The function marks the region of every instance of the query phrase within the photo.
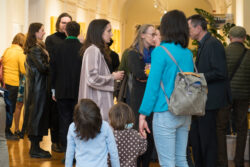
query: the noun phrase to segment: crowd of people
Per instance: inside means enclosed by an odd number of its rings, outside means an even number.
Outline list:
[[[243,44],[246,37],[246,30],[238,25],[230,29],[229,33],[230,45],[225,48],[222,43],[208,32],[206,19],[199,15],[194,15],[187,18],[183,12],[178,10],[172,10],[162,16],[160,26],[145,24],[137,26],[135,38],[130,47],[124,50],[120,64],[118,54],[109,49],[113,42],[112,37],[112,25],[107,19],[95,19],[89,23],[85,40],[80,34],[80,25],[67,13],[62,13],[58,18],[56,25],[57,32],[48,36],[43,43],[43,38],[45,34],[43,23],[31,23],[26,36],[19,32],[14,38],[11,46],[4,53],[1,59],[3,67],[3,82],[0,91],[0,163],[7,167],[9,162],[5,136],[7,140],[16,140],[23,139],[26,134],[31,142],[29,154],[31,158],[51,158],[51,153],[41,148],[39,144],[50,128],[51,140],[51,150],[56,152],[65,153],[65,157],[62,161],[66,167],[72,167],[74,162],[77,166],[120,167],[148,167],[156,149],[159,164],[163,167],[228,167],[226,137],[231,108],[235,114],[235,118],[237,138],[236,151],[234,162],[237,167],[244,167],[244,154],[246,143],[248,126],[247,115],[250,96],[250,52]],[[169,51],[184,72],[193,72],[195,67],[205,76],[208,88],[205,116],[196,116],[188,115],[178,116],[170,112],[161,84],[165,87],[166,95],[170,98],[175,86],[175,78],[179,70],[177,66],[165,51],[164,46]],[[194,62],[194,55],[188,48],[190,38],[198,41],[198,51]],[[18,130],[22,105],[24,108],[24,119],[22,129]],[[118,86],[119,90],[116,96],[118,103],[114,105],[114,92]],[[10,131],[13,117],[15,124],[15,133]],[[192,147],[192,154],[187,154],[190,146]]]

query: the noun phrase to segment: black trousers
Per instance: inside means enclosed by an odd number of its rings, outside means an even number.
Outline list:
[[[57,107],[57,104],[51,97],[50,102],[50,125],[51,139],[52,143],[59,143],[59,115]]]
[[[15,111],[16,102],[17,100],[18,90],[18,86],[14,86],[8,85],[6,83],[5,87],[6,85],[6,90],[7,88],[9,95],[8,93],[8,97],[11,103],[10,111],[12,115],[12,120],[13,120],[13,115]],[[10,124],[6,124],[6,130],[9,130],[11,128],[12,124],[13,121],[11,121],[11,123]]]
[[[66,149],[67,143],[67,135],[69,126],[73,121],[73,116],[74,108],[77,103],[77,100],[75,99],[57,99],[57,103],[59,115],[59,133],[61,145]]]
[[[233,100],[232,109],[233,107],[233,114],[235,122],[237,138],[236,139],[236,149],[235,156],[234,160],[236,165],[240,166],[244,165],[244,155],[246,144],[247,137],[248,123],[247,117],[248,109],[248,100]],[[228,121],[229,121],[230,109],[232,108],[228,107],[219,111],[217,117],[217,127],[218,147],[218,165],[223,166],[228,165],[227,152],[226,137]]]
[[[153,150],[155,147],[152,128],[153,112],[150,116],[146,117],[146,120],[148,124],[148,126],[151,132],[150,135],[148,132],[147,135],[147,148],[146,152],[142,155],[138,157],[137,164],[138,167],[149,167],[150,162],[152,157]]]
[[[216,117],[218,110],[206,110],[206,112],[205,116],[201,117],[197,117],[192,120],[190,132],[190,142],[192,147],[195,166],[196,167],[216,167],[217,157],[217,146],[216,125]]]
[[[29,135],[28,137],[32,144],[33,143],[38,143],[42,141],[43,136],[38,135],[40,136]]]

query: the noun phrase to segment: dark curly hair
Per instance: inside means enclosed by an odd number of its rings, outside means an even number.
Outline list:
[[[102,124],[102,118],[99,107],[96,104],[96,103],[89,99],[81,99],[75,107],[74,113],[73,120],[75,124],[76,129],[75,131],[78,137],[82,140],[88,141],[86,140],[91,139],[92,139],[96,137],[100,132]]]
[[[77,22],[73,21],[72,21],[68,23],[67,23],[66,27],[66,31],[68,35],[69,36],[73,36],[77,37],[80,33],[80,26]]]

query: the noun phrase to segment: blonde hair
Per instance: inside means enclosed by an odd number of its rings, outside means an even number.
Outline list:
[[[130,107],[126,104],[122,102],[119,102],[111,108],[109,112],[110,125],[115,129],[113,130],[124,130],[126,125],[132,123],[134,123],[135,119],[134,113]]]
[[[136,49],[138,45],[138,49],[139,53],[143,55],[143,47],[144,49],[143,39],[141,37],[142,34],[145,34],[149,27],[154,27],[153,25],[149,24],[144,24],[140,26],[136,33],[136,36],[131,46],[131,48]]]
[[[19,34],[16,34],[12,42],[12,44],[16,44],[22,47],[23,49],[26,40],[26,36],[22,33],[17,33]]]

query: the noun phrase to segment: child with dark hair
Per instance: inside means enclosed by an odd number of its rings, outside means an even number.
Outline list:
[[[114,136],[111,128],[107,122],[102,120],[102,116],[101,115],[100,110],[96,104],[92,100],[88,99],[81,99],[76,106],[75,109],[73,118],[74,122],[70,126],[68,131],[66,156],[65,167],[73,167],[73,159],[75,154],[76,163],[76,167],[82,166],[95,167],[95,166],[102,167],[108,167],[107,160],[109,152],[112,167],[120,167],[119,158]]]
[[[145,152],[147,148],[147,140],[145,139],[141,136],[140,135],[137,130],[133,129],[135,118],[134,113],[130,107],[126,104],[122,102],[119,102],[119,103],[115,105],[110,109],[109,116],[110,124],[113,128],[118,150],[120,162],[120,166],[123,167],[136,167],[137,165],[137,158]]]

